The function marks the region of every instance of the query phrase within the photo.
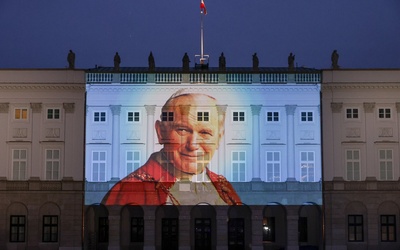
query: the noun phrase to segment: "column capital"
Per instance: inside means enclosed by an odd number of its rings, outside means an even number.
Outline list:
[[[297,107],[297,105],[285,105],[286,111],[287,114],[290,115],[294,115],[294,113]]]
[[[260,114],[260,110],[261,112],[262,105],[250,105],[251,107],[251,111],[253,116],[259,116]]]
[[[149,115],[153,115],[153,116],[155,115],[155,111],[156,105],[146,105],[144,106],[145,108],[148,116]]]
[[[121,105],[110,105],[110,109],[111,109],[113,115],[120,115],[121,109]]]
[[[31,107],[33,113],[40,113],[42,109],[42,103],[30,103],[30,107]]]
[[[331,104],[331,109],[333,113],[340,113],[342,109],[343,105],[343,103],[339,103],[333,102]]]
[[[74,113],[75,107],[75,103],[63,103],[63,107],[66,113]]]
[[[395,103],[396,107],[397,113],[400,113],[400,102],[397,102]]]
[[[364,104],[363,102],[364,109],[366,113],[372,113],[374,108],[375,108],[375,104],[374,102],[368,103],[370,102],[365,102]]]
[[[0,113],[8,113],[9,111],[9,103],[0,103]]]

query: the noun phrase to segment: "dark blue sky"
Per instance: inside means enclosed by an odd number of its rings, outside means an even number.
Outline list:
[[[147,58],[150,51],[154,54],[156,66],[181,66],[183,54],[187,51],[193,63],[195,54],[200,53],[200,0],[25,0],[0,0],[0,68],[63,68],[67,66],[66,56],[70,48],[76,53],[76,68],[91,68],[97,65],[112,66],[114,53],[118,50],[122,60],[121,66],[147,66]],[[394,0],[204,0],[209,14],[205,18],[205,53],[210,55],[210,66],[217,66],[220,53],[224,51],[228,67],[251,67],[252,53],[257,52],[261,67],[276,66],[287,66],[287,56],[292,51],[296,56],[296,65],[317,68],[329,68],[331,51],[336,48],[340,55],[339,64],[344,68],[400,68],[400,0]]]

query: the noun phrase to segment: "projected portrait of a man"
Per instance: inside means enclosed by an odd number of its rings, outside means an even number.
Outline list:
[[[240,198],[226,178],[211,171],[209,165],[224,133],[225,116],[217,114],[217,101],[211,96],[200,93],[191,93],[185,90],[181,90],[172,95],[162,107],[160,119],[156,121],[155,126],[158,142],[164,147],[158,152],[153,153],[145,164],[114,185],[101,202],[106,205],[123,205],[127,204],[150,205],[172,204],[177,205],[192,205],[202,203],[207,203],[213,205],[232,205],[241,204]]]

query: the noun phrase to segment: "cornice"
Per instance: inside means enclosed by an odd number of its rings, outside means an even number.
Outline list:
[[[322,90],[341,89],[400,89],[400,83],[355,83],[357,84],[351,83],[344,83],[336,84],[328,83],[324,84],[325,83],[321,84],[321,88]]]
[[[23,83],[19,83],[17,84],[0,84],[0,90],[6,91],[7,90],[18,91],[25,90],[23,91],[30,90],[57,90],[55,91],[62,90],[85,91],[85,85],[81,84],[77,85],[73,85],[67,84],[69,85],[62,84],[64,85],[54,84],[47,84],[45,85],[41,84]]]

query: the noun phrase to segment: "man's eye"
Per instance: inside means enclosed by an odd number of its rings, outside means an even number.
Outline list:
[[[176,130],[179,135],[183,135],[188,133],[188,130],[185,128],[177,128]]]
[[[212,136],[212,133],[208,131],[202,131],[199,133],[205,136]]]

